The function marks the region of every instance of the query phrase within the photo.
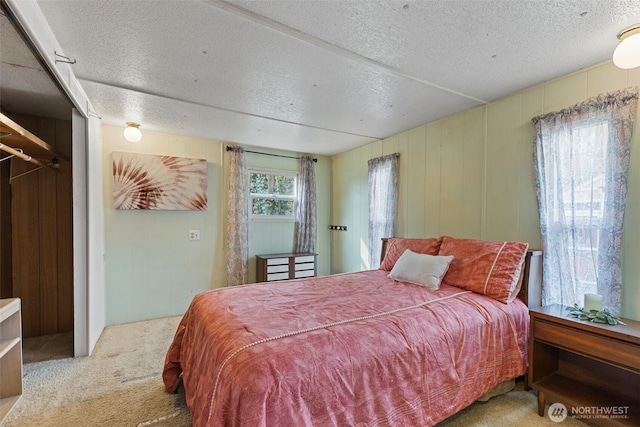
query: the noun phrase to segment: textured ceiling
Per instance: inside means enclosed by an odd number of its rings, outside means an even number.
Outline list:
[[[22,39],[6,16],[0,11],[0,105],[6,111],[63,119],[69,119],[71,114],[71,104],[53,82],[48,74]]]
[[[617,42],[615,35],[621,29],[640,21],[640,1],[568,1],[396,1],[392,0],[218,1],[37,1],[65,54],[78,62],[72,68],[104,124],[124,127],[125,121],[142,123],[141,129],[329,156],[496,99],[542,82],[609,60]],[[2,76],[2,103],[10,89]],[[4,63],[5,44],[3,39],[2,54]]]

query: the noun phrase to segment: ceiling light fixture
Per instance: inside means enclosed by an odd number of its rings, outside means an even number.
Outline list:
[[[126,122],[127,126],[124,131],[124,136],[128,141],[133,142],[137,142],[141,140],[142,136],[141,132],[139,128],[140,124],[133,122]]]
[[[620,41],[613,54],[613,61],[616,66],[623,69],[631,69],[640,66],[640,24],[637,24],[618,32],[617,37]]]

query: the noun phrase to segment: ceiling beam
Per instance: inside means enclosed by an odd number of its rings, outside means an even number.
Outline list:
[[[344,57],[357,63],[374,67],[390,75],[403,79],[407,79],[424,86],[446,93],[451,94],[483,104],[487,104],[488,101],[442,86],[438,84],[401,71],[383,63],[371,59],[331,43],[325,41],[319,38],[288,26],[281,23],[238,6],[229,3],[223,0],[202,0],[205,4],[214,7],[273,30],[322,49]]]
[[[378,136],[365,135],[341,130],[311,125],[299,122],[290,121],[252,113],[231,109],[213,105],[184,99],[152,92],[128,86],[120,85],[82,77],[78,77],[79,81],[105,86],[144,95],[163,99],[167,100],[180,102],[200,107],[204,107],[220,111],[242,115],[276,122],[308,128],[332,132],[377,140],[384,139],[384,137]]]

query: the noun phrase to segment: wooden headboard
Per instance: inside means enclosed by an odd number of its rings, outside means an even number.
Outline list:
[[[528,250],[525,257],[522,286],[518,296],[529,308],[539,308],[542,304],[541,296],[542,278],[542,250]]]
[[[523,270],[523,282],[518,297],[530,308],[536,308],[542,305],[541,297],[542,275],[542,250],[528,250],[525,259]],[[382,244],[381,251],[380,262],[381,264],[386,253],[388,238],[382,238]]]

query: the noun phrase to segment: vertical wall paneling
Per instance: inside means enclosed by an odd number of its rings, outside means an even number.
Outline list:
[[[629,87],[638,86],[640,87],[640,68],[634,68],[636,69],[628,70],[626,71],[627,77],[625,87]]]
[[[400,163],[402,188],[399,202],[403,210],[399,235],[403,237],[449,235],[498,241],[517,240],[528,242],[532,248],[542,249],[533,171],[533,127],[530,120],[534,116],[568,107],[598,94],[640,85],[640,69],[622,71],[608,62],[517,93],[465,112],[459,113],[409,131],[406,146],[407,154]],[[625,216],[623,244],[623,316],[640,320],[640,257],[637,248],[640,235],[640,125],[636,124],[633,141],[627,210]],[[369,215],[353,201],[353,194],[360,190],[359,180],[366,179],[366,173],[352,162],[355,151],[365,155],[357,160],[363,165],[369,159],[388,152],[401,146],[405,132],[332,158],[334,223],[351,212],[358,212],[352,221],[363,223]],[[342,239],[338,249],[334,243],[333,273],[357,270],[357,264],[348,260],[356,253],[363,257],[362,242],[367,242],[367,230],[354,228],[355,238]]]
[[[425,169],[424,194],[425,194],[425,209],[422,215],[424,219],[424,223],[425,237],[433,237],[442,235],[441,216],[441,201],[440,196],[442,188],[442,131],[441,122],[437,122],[426,126]]]
[[[338,252],[334,254],[334,261],[340,264],[340,268],[344,271],[350,271],[349,262],[354,258],[359,258],[359,245],[353,239],[354,236],[361,236],[367,234],[360,229],[360,224],[354,221],[360,217],[358,210],[360,203],[360,195],[361,185],[356,179],[357,176],[355,168],[358,151],[351,151],[344,156],[344,173],[342,180],[339,184],[341,188],[345,190],[346,199],[339,203],[337,209],[337,217],[334,217],[332,222],[347,225],[353,232],[344,233],[338,232],[333,232],[334,240],[338,245],[333,247]],[[348,248],[352,248],[353,252],[353,256],[349,257],[347,252]],[[366,176],[366,173],[360,176]]]
[[[628,72],[615,66],[612,62],[599,66],[588,71],[587,72],[587,90],[586,97],[588,98],[596,96],[599,94],[611,92],[627,87],[627,78]]]
[[[316,252],[318,253],[317,274],[321,276],[327,275],[331,273],[331,232],[327,228],[331,221],[331,163],[329,158],[325,156],[315,156],[319,159],[315,167],[316,176],[317,206],[317,221],[318,219],[317,231]]]
[[[638,251],[638,242],[640,242],[640,125],[640,113],[636,117],[632,144],[627,199],[627,207],[624,220],[623,237],[622,281],[623,283],[622,308],[621,312],[623,316],[640,320],[640,251]],[[625,87],[634,86],[640,86],[640,68],[627,71],[627,79]]]
[[[381,156],[382,150],[382,142],[378,142],[346,152],[342,157],[332,159],[331,173],[332,177],[331,183],[334,193],[336,188],[343,192],[344,197],[339,199],[333,198],[330,223],[348,226],[348,232],[331,231],[331,273],[337,271],[357,271],[369,268],[368,247],[368,166],[367,161],[372,158]]]
[[[13,295],[12,266],[12,243],[11,220],[11,198],[9,182],[10,164],[10,160],[6,160],[0,163],[0,298],[8,298]]]
[[[427,170],[426,169],[426,130],[424,126],[408,132],[408,143],[407,152],[401,160],[406,166],[402,170],[406,172],[403,175],[406,185],[404,185],[406,192],[404,199],[406,202],[406,237],[421,237],[425,236],[425,230],[423,217],[422,213],[426,210],[425,199],[425,187]]]
[[[355,271],[370,268],[368,252],[369,240],[369,214],[368,169],[368,159],[382,156],[382,140],[369,146],[359,148],[356,152],[357,156],[351,158],[353,162],[351,166],[354,173],[350,178],[351,182],[357,183],[355,187],[357,192],[354,199],[360,203],[352,210],[351,203],[346,207],[350,214],[348,221],[356,227],[357,232],[353,233],[348,233],[348,238],[357,250],[357,257],[351,257],[349,251],[350,245],[344,253],[349,261],[350,271]]]
[[[485,238],[494,241],[513,241],[518,234],[519,204],[520,152],[518,131],[520,120],[520,108],[521,100],[519,94],[498,101],[487,106],[487,161],[486,180],[487,184],[486,197],[486,216],[493,220],[485,224],[486,229]]]
[[[387,140],[379,140],[369,144],[370,151],[371,150],[370,154],[370,158],[374,158],[383,156],[385,153],[384,146],[384,142]],[[393,141],[393,137],[387,138],[392,141],[391,142]]]
[[[359,177],[366,177],[366,172],[355,170],[359,153],[359,149],[351,152],[344,156],[343,163],[345,170],[339,185],[344,189],[347,200],[337,204],[336,216],[332,218],[331,222],[335,224],[346,225],[350,231],[346,233],[338,232],[331,232],[334,239],[333,250],[338,252],[332,252],[333,261],[339,264],[344,271],[350,271],[350,263],[359,258],[359,246],[354,239],[355,236],[359,236],[366,235],[366,231],[361,230],[359,220],[361,216],[360,212],[361,200],[366,199],[366,195],[360,193],[362,187],[360,182],[356,179]],[[348,256],[348,249],[352,249],[353,253],[351,257]]]
[[[544,113],[557,111],[583,101],[588,97],[587,83],[588,83],[587,73],[583,72],[570,75],[550,82],[545,84]]]
[[[40,289],[40,255],[39,243],[40,239],[39,218],[39,175],[41,171],[22,176],[12,181],[11,187],[12,197],[12,230],[13,284],[14,296],[22,298],[22,319],[23,337],[41,336],[42,313],[49,310],[43,310]],[[24,162],[13,160],[13,176],[18,175],[33,167]]]
[[[464,181],[463,192],[463,202],[461,214],[463,235],[472,236],[482,239],[483,219],[483,200],[485,196],[485,180],[481,178],[485,175],[484,137],[485,117],[484,108],[475,108],[463,113],[464,122],[462,138],[463,170]]]
[[[342,189],[345,183],[344,175],[348,169],[344,166],[346,156],[341,156],[339,157],[331,157],[331,164],[332,176],[331,185],[332,189]],[[330,233],[330,244],[332,249],[331,254],[331,259],[330,263],[331,273],[337,269],[340,271],[345,271],[344,267],[341,262],[342,258],[338,254],[342,245],[342,233]],[[332,197],[331,210],[331,223],[335,224],[341,217],[340,213],[343,200]]]
[[[640,125],[640,115],[637,115],[634,128],[633,145],[631,152],[630,171],[628,183],[627,206],[624,220],[623,237],[622,281],[623,285],[622,306],[622,315],[640,320],[640,252],[638,248],[640,240]]]
[[[42,320],[41,329],[42,336],[59,332],[58,315],[58,297],[59,293],[58,286],[50,286],[58,283],[57,268],[58,264],[57,253],[57,206],[56,177],[52,175],[60,171],[42,170],[37,173],[39,180],[39,191],[41,195],[38,202],[39,222],[38,227],[40,231],[39,240],[50,244],[38,244],[40,264],[39,275],[40,304]]]
[[[442,121],[442,131],[441,138],[442,144],[441,153],[442,157],[440,205],[441,215],[441,230],[442,234],[458,236],[465,231],[460,229],[463,222],[462,214],[465,178],[464,167],[463,115],[458,115],[447,118]]]
[[[531,249],[541,249],[541,243],[538,207],[536,196],[533,157],[535,147],[534,138],[534,130],[530,119],[542,113],[544,92],[543,87],[539,86],[521,93],[521,99],[519,137],[520,142],[519,175],[520,186],[518,191],[519,199],[518,222],[518,232],[516,238],[528,242]]]
[[[12,277],[5,279],[10,281],[10,289],[5,289],[6,296],[22,297],[23,332],[25,337],[73,331],[73,278],[71,214],[71,169],[69,160],[61,159],[58,171],[47,168],[34,171],[34,166],[17,159],[12,159],[14,180],[8,185],[8,174],[3,184],[11,194],[10,202],[4,210],[10,210],[11,220],[8,228],[11,244]],[[51,145],[62,155],[69,155],[71,130],[69,121],[7,113],[11,118]],[[17,176],[27,171],[33,171],[23,176]],[[6,249],[6,237],[2,242]]]
[[[398,204],[396,230],[396,235],[402,234],[407,236],[408,230],[408,226],[407,222],[408,218],[408,200],[407,196],[408,172],[408,167],[399,168],[398,185]],[[399,163],[406,162],[408,161],[409,153],[408,149],[409,137],[409,132],[402,132],[398,137],[398,144],[395,152],[400,153]]]
[[[55,125],[56,130],[55,131],[55,145],[56,151],[64,155],[71,160],[71,131],[68,121],[56,120]]]
[[[57,220],[56,227],[57,279],[59,294],[65,296],[57,299],[58,307],[58,325],[60,331],[72,331],[74,323],[73,288],[73,238],[72,203],[72,189],[71,162],[61,159],[57,177],[56,196],[56,216]],[[62,134],[58,133],[63,141],[70,140],[68,125]]]

